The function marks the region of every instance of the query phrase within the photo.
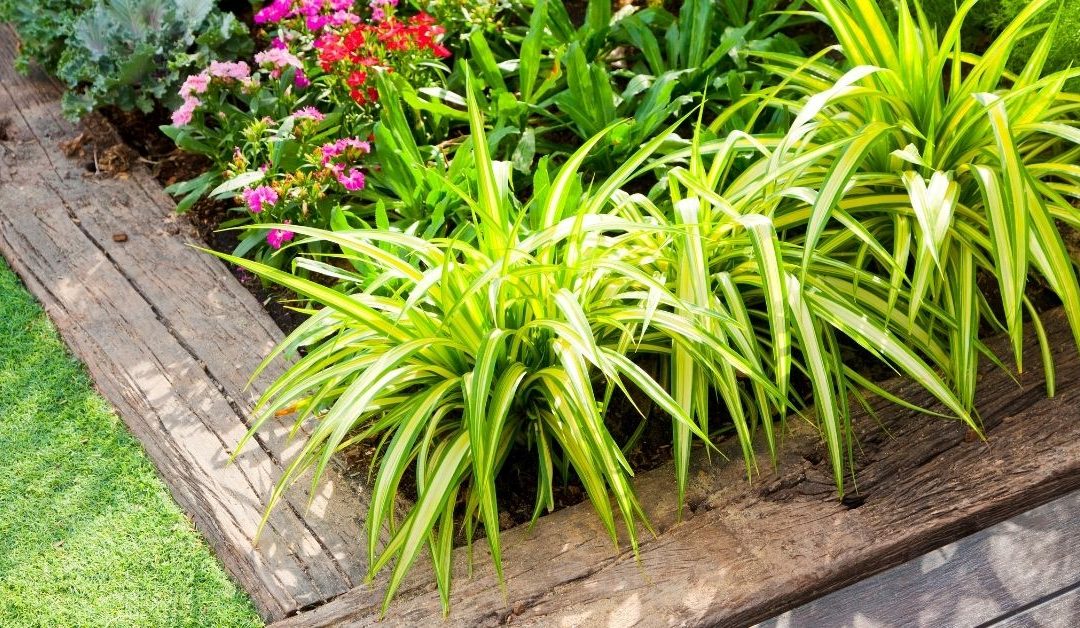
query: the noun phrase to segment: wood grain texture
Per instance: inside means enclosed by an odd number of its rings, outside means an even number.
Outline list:
[[[881,401],[874,402],[878,420],[861,413],[854,421],[859,444],[856,463],[858,495],[837,501],[821,440],[803,421],[791,420],[776,473],[766,469],[749,484],[735,444],[728,446],[729,461],[710,462],[697,455],[684,520],[676,522],[671,466],[640,475],[636,488],[659,536],[643,543],[638,559],[623,546],[613,548],[588,505],[582,504],[542,518],[531,532],[521,527],[504,533],[502,545],[507,580],[505,594],[496,581],[485,547],[476,545],[473,575],[469,578],[467,553],[457,549],[451,614],[440,626],[493,626],[505,624],[532,626],[736,626],[752,624],[932,550],[1080,487],[1080,360],[1062,311],[1054,310],[1043,318],[1054,344],[1059,396],[1046,399],[1035,340],[1029,337],[1024,349],[1029,371],[1016,382],[1009,373],[982,364],[977,405],[989,437],[986,443],[970,437],[963,425],[910,412]],[[283,622],[279,627],[375,625],[378,597],[372,590],[359,590]],[[440,606],[429,575],[416,573],[391,607],[387,619],[395,624],[419,625],[438,617]],[[887,383],[888,389],[912,401],[937,408],[911,381],[900,379]],[[1003,337],[990,345],[1004,356],[1008,349]]]
[[[226,461],[247,428],[255,393],[280,371],[277,365],[249,389],[247,379],[281,334],[260,305],[218,261],[190,247],[199,242],[192,228],[173,213],[174,204],[141,165],[119,180],[90,176],[83,163],[63,157],[58,143],[76,136],[80,130],[60,117],[57,84],[39,74],[23,78],[11,69],[17,39],[7,25],[0,25],[0,116],[7,119],[0,147],[0,251],[44,306],[73,352],[85,363],[96,384],[144,446],[182,508],[189,514],[231,574],[251,595],[265,619],[278,619],[356,587],[366,572],[358,516],[367,509],[364,497],[332,473],[309,502],[308,484],[298,485],[271,517],[257,545],[252,545],[269,491],[299,443],[288,441],[284,422],[262,432],[231,465]]]
[[[1005,618],[984,624],[988,627],[992,626],[998,628],[1075,628],[1080,622],[1080,585],[1058,592],[1037,604],[1033,605]]]
[[[999,623],[1010,626],[1035,625],[1051,625],[1055,622],[1080,620],[1080,612],[1065,612],[1070,604],[1077,611],[1076,601],[1055,594],[1080,584],[1080,492],[1075,492],[877,575],[759,624],[760,628],[792,628],[803,626],[882,628],[901,625],[927,627],[949,626],[960,627]]]

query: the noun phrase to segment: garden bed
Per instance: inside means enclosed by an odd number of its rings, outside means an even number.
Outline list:
[[[1068,385],[1080,376],[1080,365],[1060,311],[1046,315],[1049,337],[1064,340],[1055,344],[1060,394],[1049,400],[1038,376],[1027,377],[1018,385],[1003,371],[983,365],[978,405],[990,439],[985,445],[960,426],[881,404],[880,418],[891,437],[868,415],[859,415],[858,495],[838,503],[816,432],[793,418],[778,466],[748,484],[736,451],[729,446],[730,461],[696,459],[684,520],[676,524],[670,465],[640,475],[635,484],[660,536],[642,545],[640,564],[625,548],[615,551],[586,503],[543,517],[531,531],[521,526],[506,533],[507,596],[499,592],[486,551],[477,547],[472,578],[465,575],[466,551],[459,549],[451,625],[609,620],[629,624],[636,615],[644,624],[753,622],[1080,487],[1080,390]],[[26,80],[7,72],[1,97],[20,116],[9,126],[3,163],[2,250],[46,307],[66,338],[147,449],[175,494],[236,579],[252,594],[267,619],[278,619],[309,606],[319,606],[287,620],[285,626],[375,622],[382,588],[358,586],[365,562],[354,541],[361,497],[337,495],[328,502],[341,517],[314,518],[299,498],[291,509],[277,509],[256,551],[250,548],[253,529],[285,446],[270,439],[227,468],[223,451],[244,431],[242,410],[251,400],[243,382],[262,351],[281,336],[255,301],[220,264],[180,244],[194,236],[140,165],[119,180],[84,176],[82,163],[52,156],[51,149],[78,132],[56,116],[54,87],[41,76]],[[396,620],[419,622],[440,615],[438,597],[425,569],[411,575],[391,610]],[[207,436],[184,435],[193,445],[179,453],[162,444],[186,419]],[[917,387],[898,380],[889,389],[915,396]],[[306,553],[304,536],[325,547]],[[153,360],[131,352],[140,342]],[[201,421],[219,425],[220,441]],[[1028,374],[1040,374],[1039,364],[1028,364]],[[1037,356],[1033,338],[1025,351]]]
[[[542,518],[532,531],[522,526],[504,534],[505,594],[496,581],[486,550],[476,547],[472,576],[467,575],[467,552],[458,549],[450,626],[521,625],[744,625],[759,621],[1039,505],[1080,486],[1080,366],[1080,357],[1070,342],[1055,343],[1059,395],[1048,400],[1040,376],[1025,377],[1018,383],[999,369],[983,363],[977,404],[989,438],[985,444],[961,426],[878,402],[876,419],[862,412],[856,417],[858,494],[839,502],[818,436],[808,425],[793,421],[775,472],[766,471],[749,484],[736,447],[728,448],[729,463],[697,456],[683,522],[676,523],[670,466],[640,475],[635,485],[659,535],[642,542],[640,561],[623,547],[615,551],[587,503]],[[323,606],[283,622],[282,626],[372,625],[376,623],[380,592],[359,588]],[[439,597],[433,586],[418,575],[390,608],[394,620],[413,625],[439,615]],[[1059,310],[1046,315],[1050,338],[1068,339],[1068,325]],[[931,405],[910,383],[897,379],[886,386],[891,391]],[[1009,344],[1001,337],[991,346],[1000,352]],[[1026,351],[1037,354],[1035,339],[1028,338]],[[1031,375],[1040,373],[1037,361],[1029,366]]]
[[[1002,314],[991,305],[980,311],[974,290],[995,302],[1010,297],[995,293],[993,282],[976,285],[976,278],[1001,270],[983,259],[996,258],[998,250],[984,256],[979,244],[978,274],[967,249],[959,260],[971,282],[954,299],[970,305],[973,321],[965,320],[966,343],[956,361],[939,360],[955,370],[947,375],[963,396],[978,383],[975,406],[981,426],[990,446],[961,421],[948,422],[878,400],[874,402],[876,413],[853,411],[852,479],[844,499],[835,498],[843,468],[842,435],[831,434],[829,450],[821,442],[821,427],[789,414],[773,471],[765,467],[748,483],[739,443],[720,443],[725,455],[709,458],[700,450],[693,457],[685,509],[679,519],[672,462],[639,474],[632,484],[658,535],[654,537],[639,529],[640,555],[627,550],[635,537],[624,529],[622,541],[615,547],[590,504],[576,504],[541,518],[535,527],[511,526],[528,514],[528,505],[504,498],[509,486],[500,483],[499,511],[484,512],[483,525],[489,533],[497,527],[509,528],[502,542],[507,581],[505,590],[498,583],[486,549],[475,548],[473,570],[468,569],[468,548],[451,549],[448,534],[443,556],[453,556],[454,583],[449,624],[460,625],[608,623],[615,624],[740,624],[763,618],[820,593],[831,590],[1054,497],[1080,484],[1077,408],[1079,392],[1072,384],[1080,373],[1080,360],[1069,338],[1069,324],[1060,310],[1043,314],[1060,385],[1057,396],[1047,400],[1037,359],[1040,347],[1034,335],[1026,338],[1026,374],[1016,383],[1005,370],[984,363],[976,378],[969,378],[979,354],[975,347],[991,319]],[[305,477],[286,493],[286,499],[271,513],[268,526],[257,546],[253,545],[259,520],[274,484],[297,454],[302,442],[287,442],[288,420],[280,418],[297,409],[297,404],[283,405],[269,412],[271,427],[260,431],[254,444],[230,466],[228,455],[250,425],[253,398],[284,370],[274,363],[250,389],[245,388],[247,376],[282,335],[255,299],[226,268],[184,244],[198,244],[198,235],[189,222],[173,213],[173,204],[131,151],[118,144],[112,130],[98,118],[90,118],[83,132],[58,117],[56,85],[39,75],[27,79],[14,75],[5,63],[0,105],[13,114],[3,127],[0,185],[5,195],[0,212],[0,249],[51,313],[69,345],[85,361],[103,393],[113,402],[133,432],[141,439],[180,503],[192,515],[234,577],[251,592],[264,617],[291,625],[367,624],[376,621],[386,586],[382,579],[373,586],[359,585],[367,571],[361,517],[367,510],[367,491],[362,481],[348,487],[336,469],[323,476],[314,506],[308,508]],[[817,325],[831,325],[849,337],[838,342],[828,329],[829,357],[852,367],[847,357],[857,341],[871,351],[903,326],[890,324],[880,336],[860,336],[869,325],[826,316],[831,302],[821,295],[826,283],[802,285],[789,261],[768,256],[769,246],[743,239],[741,246],[752,254],[723,261],[718,277],[745,271],[742,285],[758,285],[781,291],[769,295],[768,308],[760,301],[753,304],[755,317],[789,309],[794,313],[781,327],[790,340],[793,325],[802,356],[812,368],[823,363]],[[554,393],[537,412],[571,412],[555,419],[577,421],[600,434],[607,467],[597,477],[602,494],[626,481],[622,468],[610,462],[618,442],[626,440],[625,428],[612,411],[595,426],[589,423],[595,404],[591,381],[548,356],[518,356],[509,365],[542,373],[554,369],[576,374],[580,399]],[[885,385],[896,396],[951,416],[968,414],[950,390],[935,395],[949,406],[940,408],[928,392],[938,378],[900,343],[883,350],[896,363],[908,358],[904,368],[922,383],[900,378]],[[793,351],[781,347],[779,326],[751,331],[752,360],[773,352],[762,350],[775,341],[778,353],[788,352],[774,361],[780,390],[791,384],[794,406],[820,392],[832,396],[834,381],[823,376],[782,373],[790,367]],[[443,605],[428,569],[423,564],[407,576],[389,610],[395,621],[426,623],[441,613]],[[364,186],[362,172],[328,160],[348,147],[368,155],[371,146],[354,136],[315,149],[322,155],[320,175],[354,193]],[[481,460],[488,457],[470,419],[454,414],[452,419],[468,426],[456,426],[452,448]],[[728,369],[730,397],[761,382],[755,367],[740,367],[741,384],[725,359],[709,360],[709,367]],[[746,208],[738,228],[748,233],[778,235],[767,218],[773,208]],[[530,333],[549,323],[577,323],[571,315],[548,303],[539,318],[508,323]],[[523,345],[550,343],[551,355],[568,346],[584,365],[582,344],[566,344],[567,337],[578,337],[577,328],[555,332],[556,339],[523,335]],[[266,185],[243,190],[251,215],[265,218],[263,203],[278,204],[279,192]],[[294,235],[305,236],[302,225],[290,223],[253,236],[275,250]],[[442,338],[462,350],[459,361],[469,363],[470,378],[482,370],[473,336]],[[845,412],[827,399],[819,405],[823,425],[837,433],[846,431]],[[1072,285],[1061,285],[1063,276],[1075,279],[1063,251],[1055,251],[1062,263],[1051,270],[1048,283],[1072,297]],[[468,88],[471,134],[484,146],[485,125],[472,88]],[[655,356],[626,355],[627,373],[639,363],[679,354],[674,343],[669,352],[656,348],[665,338],[643,343],[657,352]],[[453,328],[451,317],[485,310],[474,304],[441,311],[437,302],[430,314],[448,321],[439,331]],[[684,287],[678,287],[679,299],[671,299],[692,334],[672,341],[694,342],[698,316],[681,311]],[[787,391],[779,393],[780,401],[759,404],[765,420],[755,424],[771,426],[772,410],[787,414]],[[698,390],[665,381],[656,387],[680,388],[680,404],[689,409]],[[475,227],[499,234],[511,220],[499,214],[500,220],[479,219]],[[14,56],[14,36],[5,28],[0,31],[0,58]],[[575,442],[552,420],[548,427],[563,450],[570,451]],[[897,179],[882,188],[893,191],[918,182],[925,193],[926,181],[920,177]],[[933,253],[943,244],[920,239],[921,269]],[[339,294],[320,284],[306,284],[341,309]],[[587,337],[609,333],[603,321],[586,321]],[[997,355],[1009,354],[1010,339],[1000,337],[988,344]],[[778,242],[802,237],[803,227],[787,225]],[[354,430],[360,420],[344,411],[337,418],[343,427]],[[636,469],[659,458],[648,450],[633,460]],[[406,551],[387,548],[384,540],[385,561],[402,560]],[[203,106],[191,95],[201,80],[196,76],[188,88],[189,108]],[[244,178],[228,183],[221,197],[240,192]],[[473,167],[494,169],[488,156],[477,153]],[[835,381],[842,395],[855,388],[843,374]],[[301,279],[279,276],[279,281],[304,293]],[[535,258],[564,260],[562,251],[554,247]],[[438,384],[459,387],[475,381],[453,371],[462,378],[460,386],[451,376]],[[672,231],[698,225],[698,219],[677,219]],[[770,454],[758,439],[758,462],[767,467]],[[935,171],[929,185],[946,184],[951,175]],[[454,501],[440,526],[454,529],[454,507]],[[265,168],[236,175],[254,181],[267,173]],[[595,471],[579,458],[572,462],[576,473]],[[828,235],[840,244],[851,234],[839,228]],[[479,252],[478,259],[495,250],[501,256],[519,244]],[[548,268],[533,268],[534,274],[519,274],[522,285]],[[273,274],[273,269],[237,260],[260,273]],[[758,191],[736,189],[734,197],[754,198]],[[618,504],[625,518],[634,519],[629,502]],[[572,295],[566,285],[552,282],[535,285],[563,287],[560,296]],[[397,267],[409,267],[408,278],[418,274],[410,259]],[[378,495],[397,497],[397,483]],[[663,404],[668,392],[652,393],[652,400]],[[909,252],[901,245],[897,254],[906,266]],[[501,333],[504,321],[482,323]],[[642,295],[639,285],[630,281],[627,292]],[[705,388],[706,379],[688,379],[682,381]],[[518,308],[522,300],[507,299],[506,309]],[[742,447],[750,446],[749,430],[744,426]],[[584,319],[585,310],[605,300],[578,305]],[[418,547],[425,539],[414,535],[408,547]],[[389,334],[397,343],[412,331]],[[485,498],[483,485],[466,487]],[[388,237],[386,230],[356,237]],[[981,219],[968,216],[975,228],[983,229]],[[640,371],[639,383],[657,375]],[[504,477],[513,465],[496,465]],[[523,430],[514,444],[522,447],[526,437]],[[382,328],[396,328],[408,306],[393,323]],[[425,372],[451,371],[439,364]],[[892,302],[882,316],[893,319]],[[953,307],[947,298],[933,307]],[[502,520],[508,508],[519,516]],[[611,351],[609,336],[603,338],[604,350]],[[663,266],[662,275],[682,266]],[[707,263],[703,269],[708,278],[714,270]],[[263,261],[280,262],[280,258],[262,256]],[[784,290],[795,290],[787,304]],[[355,336],[376,343],[386,339]],[[431,381],[416,379],[415,389]],[[925,320],[936,321],[937,314],[925,314]],[[943,351],[939,346],[926,348],[929,353]],[[348,223],[339,233],[352,234]],[[648,313],[641,329],[650,328]],[[679,248],[682,237],[668,243]],[[471,299],[473,294],[463,293],[461,302]],[[611,200],[600,197],[597,208]],[[415,167],[427,170],[432,164],[424,163]],[[738,294],[732,302],[745,306]],[[700,237],[687,232],[685,241]],[[171,132],[182,133],[183,122]],[[908,343],[919,334],[903,336]],[[498,198],[488,208],[501,207]],[[526,485],[538,478],[526,475]],[[806,301],[816,308],[812,317]],[[583,286],[592,283],[582,274]],[[922,159],[909,153],[908,161]],[[341,245],[348,258],[350,246]],[[407,387],[395,392],[412,394]],[[408,371],[413,377],[424,369]],[[400,541],[402,527],[394,531]],[[801,281],[807,281],[805,264]],[[908,217],[905,228],[915,225]],[[376,412],[365,406],[361,413]],[[572,499],[552,499],[570,504]]]

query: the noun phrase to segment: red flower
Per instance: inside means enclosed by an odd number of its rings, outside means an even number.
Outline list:
[[[346,82],[351,88],[356,88],[366,82],[367,75],[366,72],[358,71],[352,71],[349,75]]]
[[[345,37],[344,42],[346,47],[350,52],[354,51],[365,43],[365,37],[362,29],[358,28],[353,30],[347,35]]]

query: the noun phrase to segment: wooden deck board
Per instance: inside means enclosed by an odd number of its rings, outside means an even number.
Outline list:
[[[1080,492],[1076,492],[981,531],[870,578],[830,594],[759,625],[763,628],[792,628],[800,626],[820,626],[878,628],[901,625],[933,627],[1059,625],[1075,625],[1080,619],[1080,603],[1076,587],[1080,585]]]
[[[272,516],[256,547],[252,544],[268,492],[299,443],[286,441],[287,427],[283,422],[264,432],[230,465],[227,456],[246,431],[255,394],[280,369],[278,364],[249,390],[246,379],[282,334],[260,305],[219,262],[189,246],[200,241],[187,223],[174,215],[172,202],[141,165],[119,180],[89,176],[82,162],[63,157],[58,144],[77,135],[80,130],[60,117],[57,85],[40,74],[22,77],[11,69],[17,39],[8,27],[0,24],[0,116],[7,119],[5,139],[0,144],[0,251],[44,306],[75,354],[85,362],[96,384],[144,446],[181,506],[194,520],[230,573],[251,595],[264,617],[273,621],[357,587],[366,569],[358,517],[366,508],[364,498],[332,473],[308,508],[308,495],[299,484]],[[112,238],[118,232],[128,236],[120,243]]]

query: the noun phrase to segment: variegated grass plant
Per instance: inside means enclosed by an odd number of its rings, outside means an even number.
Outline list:
[[[962,23],[977,1],[965,1],[940,39],[915,2],[915,15],[902,1],[896,33],[888,26],[875,3],[862,0],[810,0],[836,34],[848,68],[777,55],[762,55],[768,68],[788,76],[787,104],[805,112],[800,120],[818,144],[852,138],[848,149],[820,161],[815,167],[826,170],[809,206],[802,275],[806,275],[815,253],[844,254],[855,268],[885,275],[889,289],[863,281],[850,287],[862,305],[878,304],[906,329],[919,333],[918,345],[948,377],[966,410],[973,409],[978,355],[988,353],[979,340],[986,329],[1008,331],[1017,369],[1023,369],[1022,342],[1025,321],[1030,321],[1041,342],[1048,391],[1053,394],[1053,366],[1039,317],[1029,297],[1034,276],[1062,301],[1076,338],[1080,343],[1080,287],[1057,223],[1080,226],[1080,215],[1069,201],[1080,198],[1080,131],[1077,127],[1080,95],[1063,91],[1066,81],[1079,73],[1075,69],[1042,76],[1051,36],[1045,34],[1018,76],[1006,71],[1009,56],[1023,38],[1035,36],[1054,25],[1034,23],[1055,1],[1033,0],[980,56],[964,52],[960,38]],[[849,225],[846,246],[823,240],[829,226]],[[1001,297],[989,293],[978,280],[988,276]]]
[[[693,344],[692,353],[709,347],[722,354],[727,348],[700,336],[692,321],[675,315],[676,301],[656,281],[624,261],[640,234],[656,227],[635,224],[604,212],[612,193],[656,149],[666,133],[643,147],[606,180],[584,190],[576,169],[609,129],[588,141],[551,177],[542,167],[535,178],[533,200],[522,208],[510,190],[507,164],[492,161],[475,97],[468,100],[478,184],[475,190],[457,189],[475,216],[472,237],[424,239],[384,230],[323,231],[293,226],[298,234],[339,245],[343,260],[378,270],[376,280],[359,282],[339,265],[311,259],[301,261],[308,271],[352,283],[357,291],[348,294],[240,257],[222,256],[323,306],[266,360],[301,345],[312,348],[266,391],[253,432],[275,413],[297,411],[297,426],[315,416],[315,427],[273,492],[270,508],[290,483],[312,467],[316,483],[335,452],[368,439],[381,443],[367,524],[371,576],[394,561],[386,605],[422,549],[430,548],[444,605],[448,604],[452,543],[460,520],[470,543],[477,524],[483,526],[500,578],[499,513],[495,479],[513,444],[525,444],[536,453],[539,481],[534,519],[554,505],[553,483],[573,470],[614,541],[617,515],[626,522],[631,545],[637,547],[637,522],[649,527],[629,481],[633,470],[603,420],[612,397],[636,388],[686,432],[706,441],[708,437],[661,385],[633,360],[634,356],[669,353],[671,346]],[[394,520],[394,505],[408,468],[415,472],[417,499],[402,522]],[[390,529],[390,541],[380,547],[379,532]],[[770,383],[751,370],[747,375],[768,387]]]

